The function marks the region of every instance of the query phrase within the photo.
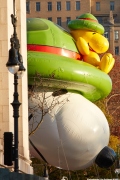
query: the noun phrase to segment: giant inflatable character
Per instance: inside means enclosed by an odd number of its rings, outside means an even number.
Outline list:
[[[100,24],[99,24],[97,20],[92,14],[86,13],[87,14],[82,14],[82,15],[78,17],[78,19],[70,21],[68,25],[68,26],[71,30],[71,34],[74,38],[76,41],[76,43],[80,53],[83,55],[83,60],[97,67],[103,71],[107,73],[109,73],[113,67],[114,65],[115,60],[112,55],[111,53],[106,53],[105,52],[107,51],[109,47],[109,43],[107,39],[102,35],[104,32],[104,27]],[[104,52],[105,54],[103,55],[101,59],[100,58],[99,54],[103,54]]]
[[[69,33],[52,22],[45,19],[35,18],[31,18],[27,20],[27,33],[28,55],[28,84],[33,86],[36,78],[38,88],[40,89],[35,93],[35,95],[29,98],[29,106],[34,113],[31,117],[30,124],[34,129],[44,113],[43,121],[39,128],[30,137],[31,144],[30,149],[33,156],[40,158],[41,153],[45,161],[52,165],[63,169],[72,170],[78,170],[86,168],[92,165],[94,162],[101,167],[109,168],[114,163],[116,155],[112,149],[108,147],[109,137],[110,133],[108,123],[105,116],[99,108],[92,103],[107,96],[111,91],[112,87],[112,83],[109,75],[93,65],[84,61],[83,54],[79,53],[80,49],[76,45],[76,40]],[[36,73],[40,75],[41,79],[37,79]],[[82,46],[82,44],[78,46]]]

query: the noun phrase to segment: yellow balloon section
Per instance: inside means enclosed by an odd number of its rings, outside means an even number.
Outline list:
[[[112,54],[109,53],[109,57],[107,52],[107,56],[105,52],[109,49],[109,43],[107,39],[102,35],[93,31],[93,32],[88,30],[84,30],[78,29],[80,30],[71,30],[71,34],[74,38],[76,40],[76,44],[81,55],[82,53],[83,57],[83,61],[84,61],[91,64],[95,66],[106,73],[109,73],[113,67],[115,62],[115,60],[112,55]],[[99,55],[104,53],[104,54],[101,61],[101,59]]]

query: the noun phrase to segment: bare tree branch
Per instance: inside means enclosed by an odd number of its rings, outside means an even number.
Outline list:
[[[47,113],[48,114],[51,116],[52,109],[53,110],[57,104],[58,104],[60,109],[68,100],[69,99],[65,97],[61,101],[60,96],[67,93],[67,90],[65,89],[59,89],[51,91],[51,92],[50,96],[47,92],[49,92],[51,88],[48,82],[47,87],[44,87],[42,82],[42,78],[40,74],[37,73],[35,77],[34,78],[34,86],[29,86],[29,93],[28,91],[29,97],[29,113],[30,123],[29,121],[30,127],[30,131],[29,135],[30,135],[34,134],[37,129],[39,128],[42,123],[44,119],[44,117]],[[51,102],[49,106],[47,102],[49,98],[51,98]],[[52,78],[54,78],[54,72],[52,75]],[[60,99],[60,102],[59,100]]]

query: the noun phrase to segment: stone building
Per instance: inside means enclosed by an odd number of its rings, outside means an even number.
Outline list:
[[[43,0],[28,0],[30,1],[26,1],[26,5],[27,15],[28,19],[30,17],[39,17],[48,19],[52,21],[65,28],[67,28],[67,24],[70,20],[75,19],[82,13],[86,12],[90,12],[91,10],[90,2],[89,0],[79,1],[72,0],[70,1],[66,1],[62,0],[60,1],[52,0],[47,2]],[[86,5],[87,2],[87,7]]]
[[[115,54],[116,55],[120,55],[120,37],[119,39],[120,31],[120,1],[118,0],[110,1],[112,0],[91,0],[91,13],[95,15],[95,16],[98,20],[105,28],[105,37],[108,38],[110,45],[110,49],[111,53]]]
[[[14,128],[13,109],[10,103],[14,102],[13,101],[14,84],[14,75],[9,72],[6,66],[6,64],[8,60],[8,52],[10,48],[10,40],[11,36],[13,33],[13,27],[11,21],[11,14],[13,14],[13,1],[7,0],[3,0],[5,1],[0,0],[0,166],[4,167],[4,158],[3,146],[4,144],[3,140],[3,136],[4,132],[13,132],[14,135]],[[22,105],[20,106],[20,110],[19,115],[20,113],[19,122],[19,170],[20,170],[25,173],[32,174],[33,172],[33,168],[31,167],[31,163],[29,150],[28,127],[28,101],[27,80],[27,59],[26,38],[26,1],[24,0],[17,0],[16,6],[16,10],[17,10],[16,14],[18,18],[17,30],[17,34],[20,41],[21,48],[20,49],[20,53],[22,54],[25,68],[26,68],[26,71],[22,79],[18,80],[18,84],[19,100]],[[10,170],[14,171],[13,170],[13,166],[9,166]]]

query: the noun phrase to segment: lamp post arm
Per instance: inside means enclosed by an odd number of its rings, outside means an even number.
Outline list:
[[[13,13],[15,16],[15,0],[13,0]]]
[[[12,44],[13,42],[14,44],[14,48],[18,50],[19,52],[20,46],[19,39],[18,39],[16,30],[17,24],[17,17],[15,15],[11,14],[11,20],[13,27],[14,31],[13,29],[13,35],[10,40]]]

